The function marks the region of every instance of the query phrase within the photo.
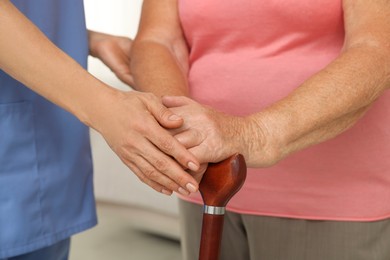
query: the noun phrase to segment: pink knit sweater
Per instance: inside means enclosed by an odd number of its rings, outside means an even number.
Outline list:
[[[189,80],[191,97],[200,102],[211,106],[221,111],[237,115],[245,115],[257,112],[286,96],[309,77],[323,68],[338,56],[341,50],[344,38],[343,17],[341,0],[269,0],[265,1],[219,0],[179,0],[181,22],[190,48],[190,65]],[[387,157],[390,153],[390,107],[389,94],[385,93],[374,105],[364,118],[348,131],[331,140],[294,154],[273,167],[260,169],[248,169],[247,181],[242,189],[230,202],[227,208],[231,211],[249,214],[314,219],[365,221],[381,219],[390,216],[390,161]],[[191,201],[200,202],[200,195],[190,197]]]

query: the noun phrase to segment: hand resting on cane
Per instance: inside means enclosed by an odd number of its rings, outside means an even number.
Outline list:
[[[195,155],[203,166],[196,173],[192,172],[195,179],[200,180],[205,168],[205,163],[222,161],[235,153],[239,153],[244,156],[248,167],[259,168],[268,167],[274,165],[278,162],[294,152],[301,150],[307,147],[331,138],[350,127],[362,116],[363,116],[370,106],[363,107],[351,113],[345,115],[317,128],[313,127],[312,131],[305,132],[301,129],[298,130],[291,127],[291,131],[295,130],[296,132],[292,134],[285,131],[283,133],[278,129],[273,121],[281,120],[280,124],[286,124],[282,120],[284,103],[293,97],[289,97],[264,110],[254,114],[246,116],[235,116],[226,114],[218,111],[210,107],[202,105],[188,97],[166,96],[162,99],[164,105],[168,107],[173,112],[183,118],[185,123],[181,127],[170,131],[180,143],[182,143],[191,153]],[[280,137],[289,136],[291,140]],[[300,137],[292,138],[296,136],[301,131]],[[275,130],[269,131],[273,126]]]

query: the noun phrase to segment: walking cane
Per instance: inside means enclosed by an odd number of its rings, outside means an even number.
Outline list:
[[[225,207],[229,200],[237,193],[244,183],[246,176],[246,164],[243,156],[239,154],[235,154],[229,158],[219,163],[209,164],[200,184],[199,189],[203,199],[204,205],[203,220],[199,256],[199,260],[219,260],[220,247],[222,236],[223,225],[224,219]]]

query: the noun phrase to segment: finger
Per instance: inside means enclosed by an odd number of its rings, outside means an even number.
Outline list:
[[[130,68],[130,61],[124,56],[120,57],[112,57],[112,60],[109,61],[110,65],[108,65],[113,72],[116,76],[119,79],[126,84],[132,86],[134,85],[134,81]]]
[[[121,74],[116,76],[124,83],[130,86],[130,87],[134,87],[134,79],[132,75],[130,74]]]
[[[198,160],[182,145],[165,130],[157,126],[157,125],[150,128],[149,140],[161,150],[165,153],[173,157],[183,166],[195,171],[198,170],[199,166]],[[159,123],[170,119],[167,119],[173,115],[168,109],[161,105],[159,109],[157,108],[159,105],[155,105],[151,104],[149,110]],[[159,110],[159,112],[155,111]],[[170,114],[171,116],[167,116]]]
[[[126,84],[131,85],[135,84],[130,70],[130,60],[128,56],[120,49],[116,48],[111,48],[107,51],[103,52],[102,57],[101,57],[103,62],[120,80]]]
[[[137,154],[143,159],[137,158],[131,159],[131,155],[135,152],[130,153],[126,151],[127,155],[125,157],[129,161],[133,162],[143,173],[146,177],[171,190],[177,191],[184,195],[187,195],[191,192],[196,192],[198,189],[198,184],[195,179],[184,170],[176,161],[149,142],[145,142],[139,146],[142,147],[142,151],[138,151]],[[168,136],[174,140],[174,137]],[[187,153],[188,151],[184,148]]]
[[[172,156],[178,162],[183,166],[190,169],[195,171],[199,169],[199,163],[196,157],[186,149],[186,147],[181,144],[173,137],[166,131],[160,131],[153,128],[149,137],[151,142],[163,152],[168,155]]]
[[[191,99],[188,98],[183,96],[163,96],[162,99],[163,106],[164,105],[169,108],[172,107],[177,107],[187,105],[191,103]]]
[[[188,149],[199,161],[201,164],[202,166],[202,163],[210,162],[214,162],[213,163],[221,161],[222,160],[215,160],[215,155],[210,152],[204,145],[199,145]]]
[[[145,176],[142,172],[137,166],[130,162],[126,162],[126,164],[135,175],[144,183],[149,186],[156,191],[164,194],[169,196],[173,194],[172,190],[169,189],[152,180],[151,180]]]
[[[179,133],[173,136],[177,139],[175,140],[177,140],[188,149],[201,144],[204,139],[202,134],[200,132],[193,129],[190,129]]]
[[[111,57],[113,58],[108,61],[111,63],[110,67],[111,69],[120,80],[126,84],[132,86],[134,85],[134,81],[130,68],[130,61],[128,57],[123,52],[121,53],[116,54],[118,55]]]
[[[127,68],[127,74],[132,75],[131,72],[130,66],[131,62],[131,55],[130,55],[132,44],[132,40],[128,39],[123,40],[125,41],[121,41],[120,40],[119,45],[122,51],[122,53],[121,57],[124,62],[123,64],[125,64],[126,62]]]
[[[164,186],[185,195],[196,192],[198,189],[198,182],[190,175],[175,161],[171,157],[164,154],[159,151],[155,153],[151,150],[148,154],[148,158],[145,158],[149,164],[153,166],[155,170],[163,176],[158,179],[156,177],[154,180]]]
[[[201,163],[199,170],[195,172],[196,171],[188,171],[189,173],[190,174],[196,179],[198,183],[200,183],[204,174],[207,169],[208,165],[208,163],[203,163],[202,165]]]
[[[167,190],[179,192],[184,195],[189,195],[189,192],[183,188],[164,174],[159,171],[152,165],[141,155],[136,158],[124,158],[126,165],[130,166],[131,165],[134,170],[136,174],[141,180],[143,182],[160,192]]]
[[[183,125],[183,119],[179,115],[175,114],[170,110],[163,105],[160,100],[159,100],[154,96],[149,94],[148,98],[149,98],[145,103],[145,104],[150,112],[160,125],[168,129],[177,128]],[[154,100],[151,99],[153,98]]]

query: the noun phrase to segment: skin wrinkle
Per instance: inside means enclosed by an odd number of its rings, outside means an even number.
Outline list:
[[[279,150],[278,152],[275,148],[280,146],[272,146],[265,137],[271,134],[267,126],[263,124],[261,120],[258,120],[250,116],[248,119],[252,123],[248,123],[249,126],[247,131],[250,132],[246,134],[245,131],[242,135],[245,141],[240,145],[246,145],[238,150],[240,151],[245,150],[245,147],[247,147],[245,155],[247,160],[248,160],[248,164],[254,164],[249,159],[251,154],[256,154],[256,150],[257,152],[260,146],[263,152],[257,156],[262,156],[261,161],[265,162],[263,167],[273,164],[274,158],[276,157],[275,154],[279,154]],[[252,141],[254,140],[259,140],[256,142]]]

